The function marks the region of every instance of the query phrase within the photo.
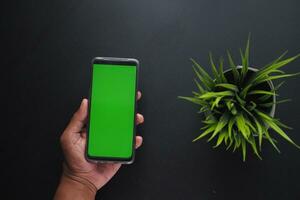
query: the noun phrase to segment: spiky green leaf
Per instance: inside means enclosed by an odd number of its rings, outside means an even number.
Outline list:
[[[225,77],[223,68],[224,62],[223,58],[221,56],[219,63],[220,78],[221,83],[227,83],[228,82],[226,77]]]
[[[267,95],[278,96],[274,93],[276,92],[272,92],[263,90],[253,90],[248,93],[250,95],[263,94]]]
[[[245,139],[242,139],[241,142],[242,146],[242,150],[243,160],[245,163],[246,157],[246,144]]]
[[[300,149],[300,148],[286,133],[276,124],[275,120],[266,114],[257,110],[255,110],[258,115],[262,117],[263,121],[268,125],[276,132],[282,137],[289,142],[295,146]]]
[[[213,124],[208,128],[201,134],[192,141],[194,142],[204,137],[214,131],[217,125],[217,123],[215,124]]]
[[[209,55],[209,59],[213,74],[217,82],[221,82],[220,75],[217,70],[216,66],[213,59],[212,53],[210,51]]]
[[[206,102],[201,99],[193,97],[190,97],[178,96],[178,98],[186,100],[196,104],[198,104],[202,106],[206,106],[207,104],[207,102]]]
[[[218,139],[216,145],[213,147],[215,148],[219,146],[225,138],[225,137],[227,134],[225,130],[222,130],[218,137]]]
[[[195,84],[196,84],[200,94],[203,94],[205,91],[203,88],[195,78],[194,80]]]
[[[238,128],[238,129],[242,134],[245,139],[249,139],[248,138],[250,134],[250,131],[248,126],[247,125],[244,117],[242,113],[241,113],[237,115],[236,118],[236,124]]]
[[[191,60],[194,66],[196,66],[198,70],[202,76],[206,81],[210,87],[211,89],[214,85],[214,82],[212,78],[210,76],[203,68],[203,67],[200,66],[195,60],[191,58]]]
[[[236,66],[229,51],[227,51],[227,53],[229,64],[232,70],[234,78],[235,83],[238,83],[240,79],[240,76],[239,71],[238,71]]]
[[[221,92],[207,92],[200,96],[201,99],[209,99],[218,97],[233,96],[234,96],[234,93],[230,91],[225,91]]]
[[[227,124],[229,119],[229,115],[228,113],[224,113],[220,118],[218,123],[212,135],[208,140],[209,141],[210,141],[224,128]]]
[[[237,92],[239,91],[238,87],[235,85],[227,83],[219,83],[221,84],[216,84],[215,87],[220,87],[231,90]]]

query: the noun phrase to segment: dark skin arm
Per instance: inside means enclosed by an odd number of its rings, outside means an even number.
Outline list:
[[[86,131],[84,128],[86,124],[88,112],[88,103],[87,99],[83,99],[81,103],[80,108],[76,111],[61,137],[61,144],[65,158],[63,169],[63,173],[61,177],[60,182],[54,197],[54,200],[75,200],[79,199],[84,200],[90,200],[94,199],[97,191],[102,187],[114,176],[121,166],[119,163],[109,164],[91,163],[86,160],[84,155],[86,143]],[[141,124],[145,120],[141,114],[136,114],[136,124]],[[136,136],[136,148],[141,146],[143,139],[141,136]],[[141,99],[141,93],[138,91],[138,99]]]

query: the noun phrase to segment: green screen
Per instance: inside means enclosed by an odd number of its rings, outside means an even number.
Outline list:
[[[135,104],[136,82],[136,66],[105,64],[94,64],[93,69],[91,99],[88,146],[88,156],[111,158],[129,158],[132,156],[133,140],[135,115],[134,117]]]

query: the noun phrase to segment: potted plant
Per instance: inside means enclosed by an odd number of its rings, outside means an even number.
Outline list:
[[[291,62],[300,57],[300,54],[290,58],[284,59],[286,52],[273,61],[261,68],[250,67],[249,62],[249,56],[250,36],[248,39],[244,53],[240,49],[241,63],[240,67],[236,65],[229,51],[227,51],[228,62],[231,68],[224,71],[222,57],[216,65],[211,53],[209,55],[209,59],[213,76],[210,76],[208,72],[193,59],[191,59],[193,65],[193,69],[198,79],[194,79],[198,91],[192,92],[194,96],[188,97],[179,96],[179,98],[192,102],[200,106],[199,113],[204,113],[205,116],[203,121],[202,133],[192,141],[194,142],[205,137],[206,137],[208,142],[215,140],[214,148],[222,144],[227,145],[226,149],[241,150],[244,162],[246,158],[247,146],[250,146],[255,154],[261,159],[260,153],[264,140],[270,142],[275,149],[280,152],[276,144],[277,142],[269,131],[271,129],[280,136],[298,148],[300,148],[282,129],[291,129],[279,121],[281,120],[275,118],[275,108],[277,104],[289,101],[287,100],[277,100],[278,92],[279,87],[284,83],[282,82],[275,86],[272,81],[297,75],[299,73],[293,74],[286,74],[281,68]]]

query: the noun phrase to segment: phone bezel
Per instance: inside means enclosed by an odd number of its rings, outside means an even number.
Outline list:
[[[91,73],[89,92],[88,114],[87,127],[87,137],[85,155],[87,160],[91,162],[116,163],[130,164],[134,161],[135,153],[135,148],[136,126],[136,117],[137,103],[136,103],[138,87],[138,80],[139,68],[140,68],[138,60],[133,58],[125,58],[105,57],[95,57],[92,61]],[[136,66],[136,72],[135,89],[134,106],[133,127],[132,150],[131,157],[127,158],[113,157],[106,157],[92,156],[88,154],[89,134],[89,130],[90,118],[89,116],[91,107],[91,103],[93,75],[93,65],[95,64],[102,64],[123,65],[132,65]]]

